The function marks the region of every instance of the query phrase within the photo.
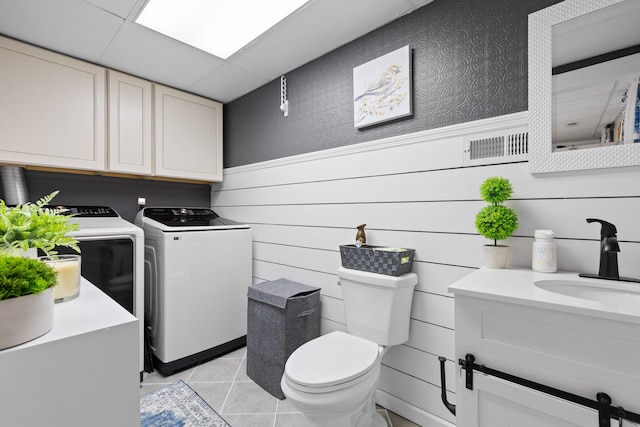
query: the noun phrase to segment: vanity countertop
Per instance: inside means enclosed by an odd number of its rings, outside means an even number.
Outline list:
[[[487,299],[561,311],[626,322],[640,324],[640,306],[633,303],[623,304],[616,304],[569,296],[539,288],[534,282],[544,280],[565,281],[580,281],[597,284],[600,288],[605,288],[609,285],[630,289],[629,294],[640,292],[640,283],[632,283],[595,279],[580,278],[577,273],[570,272],[542,273],[527,269],[492,269],[484,267],[453,283],[448,289],[453,294]]]

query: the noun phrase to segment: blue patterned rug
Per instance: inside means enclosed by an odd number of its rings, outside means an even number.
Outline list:
[[[141,397],[140,405],[141,409],[141,427],[231,427],[228,423],[223,419],[192,389],[182,381],[172,384]]]

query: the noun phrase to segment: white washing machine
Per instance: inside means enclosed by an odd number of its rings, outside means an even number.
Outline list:
[[[250,227],[221,217],[208,208],[146,207],[137,214],[135,221],[144,231],[145,245],[145,311],[149,320],[148,330],[151,336],[151,346],[154,356],[154,367],[162,373],[168,375],[204,360],[213,358],[246,345],[247,321],[247,292],[252,280],[252,239]]]
[[[117,302],[139,320],[139,358],[141,377],[144,369],[144,337],[143,333],[144,313],[144,236],[141,228],[125,220],[112,208],[104,206],[59,206],[55,208],[74,215],[70,222],[78,224],[79,229],[69,234],[77,238],[81,251],[81,275]],[[76,253],[68,248],[57,248],[58,253]]]

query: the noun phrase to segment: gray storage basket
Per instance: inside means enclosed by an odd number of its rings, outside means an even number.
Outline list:
[[[415,251],[414,249],[404,249],[393,251],[381,250],[388,247],[380,246],[373,246],[369,245],[358,247],[354,245],[340,245],[340,250],[342,266],[346,268],[387,275],[394,276],[399,276],[411,272]]]
[[[320,332],[320,288],[309,286],[283,279],[260,283],[248,288],[247,357],[247,375],[269,393],[280,399],[285,398],[280,385],[286,361],[293,351],[306,342],[319,336]]]

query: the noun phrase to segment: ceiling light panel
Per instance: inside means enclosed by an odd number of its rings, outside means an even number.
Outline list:
[[[184,0],[180,1],[170,0],[149,0],[135,22],[156,31],[224,59],[236,52],[306,3],[309,0],[280,0],[276,1],[254,0]]]

